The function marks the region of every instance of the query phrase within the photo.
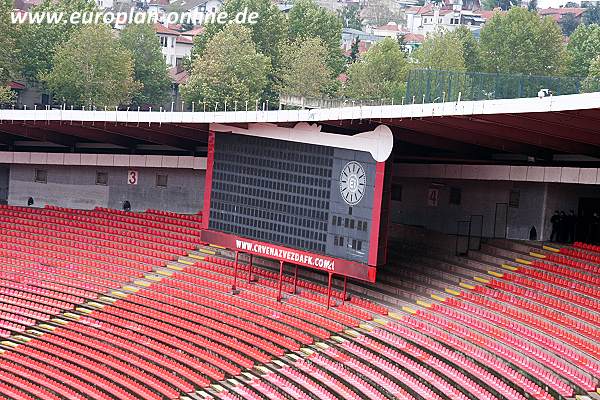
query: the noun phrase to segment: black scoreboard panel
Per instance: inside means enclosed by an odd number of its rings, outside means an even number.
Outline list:
[[[372,219],[376,163],[369,153],[316,145],[226,133],[215,133],[214,152],[209,224],[208,229],[297,249],[360,262],[366,264],[368,260]]]

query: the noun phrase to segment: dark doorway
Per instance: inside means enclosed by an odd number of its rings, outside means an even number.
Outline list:
[[[580,198],[579,201],[578,215],[575,236],[576,240],[588,243],[600,243],[600,198]]]
[[[9,166],[5,165],[5,166],[0,165],[0,204],[7,204],[9,185],[9,177],[10,171]]]

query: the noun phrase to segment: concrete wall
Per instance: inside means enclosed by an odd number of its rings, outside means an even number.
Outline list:
[[[33,197],[37,208],[48,204],[83,209],[90,209],[99,206],[121,209],[124,200],[129,200],[134,211],[141,211],[150,208],[185,213],[195,213],[202,209],[204,188],[205,170],[183,169],[135,168],[139,173],[138,185],[128,185],[127,180],[129,168],[109,167],[38,165],[25,165],[13,164],[10,169],[8,203],[15,205],[26,205],[28,197]],[[47,183],[34,182],[36,168],[47,170]],[[96,172],[108,172],[108,185],[96,185]],[[168,175],[168,187],[156,187],[156,173]]]
[[[0,204],[5,204],[7,200],[8,196],[9,178],[10,170],[9,166],[0,164]]]
[[[551,233],[550,217],[555,210],[568,211],[573,209],[577,214],[579,199],[583,197],[600,198],[600,186],[592,185],[528,182],[435,179],[421,178],[401,178],[394,181],[402,186],[402,202],[393,201],[391,213],[393,222],[424,227],[428,229],[451,234],[457,233],[457,220],[468,220],[471,215],[483,215],[483,236],[492,237],[497,203],[509,203],[511,190],[519,191],[519,207],[508,207],[507,226],[507,237],[515,239],[528,239],[531,227],[536,227],[538,239],[548,239]],[[449,204],[451,186],[462,189],[461,205]],[[428,205],[428,193],[430,188],[439,189],[439,199],[437,207]]]

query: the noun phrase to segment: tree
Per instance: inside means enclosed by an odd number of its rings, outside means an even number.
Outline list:
[[[53,69],[46,75],[42,76],[58,100],[77,107],[86,106],[107,107],[111,108],[123,104],[129,104],[133,94],[141,86],[135,83],[133,75],[134,64],[131,53],[115,40],[110,28],[104,25],[86,25],[74,34],[72,38],[57,49],[52,60]]]
[[[297,0],[294,5],[289,14],[288,25],[288,39],[293,42],[299,40],[311,38],[320,38],[328,51],[327,59],[327,63],[333,74],[337,75],[343,71],[345,63],[345,59],[341,50],[340,44],[340,40],[342,32],[342,21],[337,15],[319,6],[312,0]]]
[[[260,100],[268,83],[268,76],[270,72],[270,64],[269,57],[259,53],[252,39],[252,31],[243,25],[229,24],[209,41],[203,54],[194,61],[192,73],[188,82],[181,92],[187,102],[206,102],[212,106],[218,103],[222,105],[226,101],[233,106],[234,101],[254,103],[256,100]]]
[[[76,32],[81,29],[81,25],[77,25],[56,23],[50,24],[46,23],[44,24],[23,24],[19,37],[18,46],[21,50],[21,54],[22,72],[25,77],[32,80],[40,80],[40,76],[49,72],[53,67],[52,62],[55,52],[58,46],[63,44]],[[44,0],[40,5],[32,8],[31,12],[62,12],[66,17],[76,11],[81,12],[96,10],[96,6],[93,0]]]
[[[410,68],[404,52],[401,51],[396,41],[387,37],[373,46],[364,55],[362,59],[351,65],[348,69],[348,80],[345,87],[345,95],[350,98],[355,99],[388,99],[392,98],[398,100],[403,97],[406,89],[406,81],[408,72]]]
[[[334,85],[335,79],[332,74],[326,63],[327,59],[327,50],[320,38],[310,38],[310,39],[298,41],[287,45],[284,49],[282,62],[283,66],[281,74],[280,94],[297,95],[307,97],[320,97],[328,93]]]
[[[564,6],[564,8],[576,8],[580,6],[576,3],[572,1],[568,1]]]
[[[16,46],[17,31],[15,25],[11,24],[10,16],[13,6],[13,0],[0,0],[0,32],[3,32],[0,35],[0,105],[8,104],[12,103],[14,96],[12,92],[6,87],[16,77],[18,72],[18,50]]]
[[[478,41],[474,36],[472,32],[468,27],[461,25],[459,28],[447,34],[448,35],[456,40],[462,45],[464,62],[467,71],[472,72],[480,72],[482,69],[481,55]]]
[[[527,7],[529,11],[536,12],[537,12],[538,5],[538,1],[536,0],[529,0],[528,5]]]
[[[129,24],[122,32],[120,38],[120,42],[123,47],[132,53],[134,65],[134,77],[135,81],[141,84],[138,91],[133,94],[132,101],[132,105],[138,106],[149,105],[154,106],[162,104],[169,99],[170,79],[168,75],[161,49],[159,40],[154,31],[153,27],[147,24]]]
[[[564,36],[570,36],[575,30],[579,24],[579,20],[577,19],[573,13],[566,13],[561,19],[559,23]]]
[[[466,70],[462,43],[456,37],[441,31],[429,35],[421,46],[413,52],[413,58],[417,60],[417,66],[421,68],[462,72]]]
[[[488,72],[516,74],[550,75],[559,73],[564,63],[564,58],[562,41],[563,37],[558,24],[549,17],[542,19],[536,14],[519,7],[513,7],[505,14],[496,13],[485,25],[480,34],[480,44],[483,67]]]
[[[360,41],[358,37],[356,37],[352,44],[350,51],[349,61],[353,63],[354,62],[356,62],[360,54],[359,53],[360,45]]]
[[[360,7],[356,4],[353,4],[342,7],[339,11],[340,17],[342,20],[344,28],[350,28],[360,30],[362,30],[362,23],[360,15]]]
[[[587,25],[594,24],[600,24],[600,5],[589,5],[586,9],[582,16],[583,22],[583,23]]]
[[[482,7],[486,10],[493,10],[497,8],[499,8],[504,11],[508,10],[513,7],[519,5],[519,0],[482,0]]]
[[[363,9],[361,14],[365,21],[367,21],[370,26],[379,26],[391,22],[395,22],[399,24],[404,23],[404,15],[400,10],[399,6],[393,0],[365,0]],[[418,5],[423,5],[426,1],[420,0],[424,3]]]
[[[259,16],[256,24],[245,24],[246,28],[250,31],[252,40],[255,44],[258,52],[269,57],[274,67],[278,65],[280,49],[281,44],[284,43],[287,36],[287,25],[285,17],[272,0],[226,0],[221,10],[231,16],[235,16],[239,12],[243,12],[247,7],[248,13],[256,12]],[[203,34],[196,36],[192,56],[193,60],[194,59],[203,55],[208,43],[219,33],[225,28],[225,24],[207,23]]]
[[[256,47],[257,52],[268,57],[270,66],[269,70],[268,83],[260,97],[269,101],[271,105],[275,105],[279,99],[274,87],[280,82],[277,73],[280,69],[281,59],[281,46],[286,42],[288,29],[286,17],[278,8],[272,0],[226,0],[221,10],[233,16],[247,9],[248,15],[255,11],[259,16],[256,24],[246,24],[245,26],[250,32],[252,40]],[[205,32],[195,38],[191,65],[194,65],[195,59],[203,56],[208,44],[216,35],[224,30],[226,25],[211,23],[205,25]]]
[[[600,52],[600,25],[593,24],[589,25],[580,24],[571,35],[567,46],[568,74],[575,76],[588,76],[588,72],[590,65],[594,59]]]
[[[600,54],[594,58],[590,64],[587,77],[582,84],[582,92],[596,92],[600,91]]]

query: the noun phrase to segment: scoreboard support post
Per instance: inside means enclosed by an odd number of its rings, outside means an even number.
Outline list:
[[[282,284],[283,272],[284,262],[282,259],[280,262],[280,270],[278,288],[278,294],[277,301],[280,302],[281,302],[282,296]]]
[[[249,261],[248,278],[248,283],[251,283],[252,278],[253,260],[253,254],[250,254],[249,257]]]
[[[294,286],[293,293],[295,294],[297,293],[297,289],[298,271],[298,265],[295,265],[294,278]]]
[[[239,258],[239,252],[237,251],[235,252],[234,271],[234,281],[232,287],[232,291],[235,293],[237,289],[236,287],[237,283],[238,262]]]
[[[332,282],[332,273],[329,273],[328,276],[328,285],[327,304],[327,309],[331,308],[330,307],[331,290]]]
[[[344,304],[346,300],[347,290],[347,276],[344,276],[344,280],[343,293],[342,300],[343,304]]]

